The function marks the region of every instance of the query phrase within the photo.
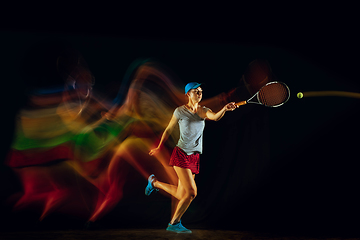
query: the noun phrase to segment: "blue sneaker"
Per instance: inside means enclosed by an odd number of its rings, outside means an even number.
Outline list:
[[[153,174],[149,176],[148,180],[148,184],[145,189],[145,195],[148,196],[155,190],[155,191],[159,191],[159,189],[155,188],[152,183],[156,180],[155,175]]]
[[[167,229],[165,230],[178,233],[192,233],[192,231],[184,227],[181,223],[181,221],[178,223],[173,225],[169,223]]]

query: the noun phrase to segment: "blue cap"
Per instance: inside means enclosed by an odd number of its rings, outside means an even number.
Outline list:
[[[198,88],[201,84],[202,83],[193,82],[188,83],[185,87],[185,94],[187,94],[189,90]]]

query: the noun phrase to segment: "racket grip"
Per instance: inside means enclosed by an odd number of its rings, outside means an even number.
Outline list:
[[[242,101],[235,104],[235,105],[239,106],[247,104],[247,102],[246,101]]]

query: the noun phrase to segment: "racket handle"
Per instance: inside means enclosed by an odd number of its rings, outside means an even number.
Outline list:
[[[247,102],[246,101],[242,101],[235,104],[235,105],[239,106],[247,104]]]

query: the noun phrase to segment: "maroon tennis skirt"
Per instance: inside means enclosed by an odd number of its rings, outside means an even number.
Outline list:
[[[190,155],[188,155],[180,148],[176,146],[173,151],[171,156],[170,159],[169,165],[171,166],[175,166],[183,168],[190,169],[193,174],[198,174],[199,172],[200,155],[199,153],[195,153]]]

